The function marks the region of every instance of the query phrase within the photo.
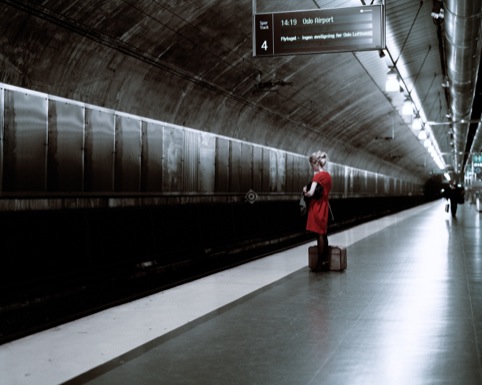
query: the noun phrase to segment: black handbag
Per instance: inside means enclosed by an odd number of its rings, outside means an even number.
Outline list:
[[[323,187],[321,184],[317,183],[314,194],[313,195],[311,198],[315,199],[319,199],[322,197],[323,191]],[[311,188],[312,182],[309,182],[306,186],[306,190],[309,191]]]
[[[317,185],[315,189],[315,191],[312,197],[307,197],[302,193],[299,204],[300,208],[300,215],[306,215],[308,211],[309,204],[311,199],[320,199],[322,195],[323,191],[323,186],[321,186],[318,182]],[[311,187],[312,182],[309,182],[306,186],[306,190],[309,191]]]

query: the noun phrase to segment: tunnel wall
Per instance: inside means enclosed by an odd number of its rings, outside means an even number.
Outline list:
[[[195,195],[200,202],[203,194],[211,201],[219,194],[245,194],[251,190],[259,194],[299,194],[303,185],[311,179],[311,171],[306,154],[296,154],[153,120],[147,119],[77,102],[4,85],[0,90],[0,175],[0,195],[5,198],[48,196],[52,198],[133,195],[137,197],[148,196],[178,196]],[[329,169],[335,179],[332,195],[340,197],[419,194],[422,187],[401,175],[396,178],[331,162]],[[89,207],[96,202],[88,201]],[[56,204],[51,200],[50,208]]]
[[[17,88],[4,86],[0,91],[0,235],[1,245],[0,294],[0,343],[4,342],[83,315],[191,280],[313,239],[305,230],[305,217],[300,216],[298,203],[302,186],[312,178],[306,154],[296,154],[139,117]],[[401,177],[395,178],[330,162],[329,170],[333,177],[331,202],[334,218],[330,224],[330,232],[426,202],[421,186]]]

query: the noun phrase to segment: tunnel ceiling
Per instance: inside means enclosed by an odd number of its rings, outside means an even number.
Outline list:
[[[401,115],[404,96],[410,94],[418,110],[424,111],[427,131],[439,148],[449,169],[455,166],[453,129],[447,124],[451,98],[450,89],[442,84],[448,82],[444,19],[432,18],[432,1],[386,0],[386,49],[382,51],[367,51],[263,57],[253,57],[252,14],[314,9],[359,6],[378,2],[358,1],[187,0],[183,1],[124,0],[16,1],[0,0],[1,25],[0,82],[121,111],[302,154],[322,149],[329,153],[333,162],[391,175],[402,175],[415,180],[426,180],[433,171],[440,171],[411,127],[411,119]],[[403,92],[384,92],[388,68],[395,64],[401,79]]]

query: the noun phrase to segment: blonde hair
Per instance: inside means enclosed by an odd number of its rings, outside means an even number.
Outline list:
[[[326,153],[321,151],[318,151],[314,153],[309,157],[309,161],[311,164],[315,164],[317,163],[322,167],[324,167],[328,161],[328,157]]]

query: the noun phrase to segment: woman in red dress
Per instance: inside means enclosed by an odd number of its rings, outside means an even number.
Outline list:
[[[331,176],[325,169],[328,160],[327,153],[319,151],[310,156],[309,160],[314,173],[311,185],[309,191],[305,185],[303,192],[306,197],[313,197],[310,201],[308,211],[306,230],[317,234],[318,258],[318,264],[317,268],[321,270],[329,270],[328,259],[328,240],[327,233],[329,213],[329,196],[332,186],[332,180]],[[318,198],[314,197],[317,185],[322,187],[321,197]]]

